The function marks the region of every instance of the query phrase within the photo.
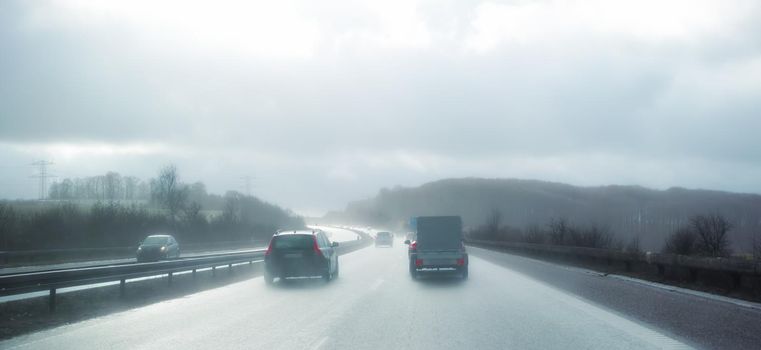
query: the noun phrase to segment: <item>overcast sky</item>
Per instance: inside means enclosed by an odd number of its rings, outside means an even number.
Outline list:
[[[467,176],[533,178],[582,185],[637,184],[655,188],[676,186],[761,193],[761,1],[607,1],[306,1],[4,1],[0,2],[0,198],[34,198],[38,194],[31,162],[42,159],[53,161],[52,172],[60,177],[92,176],[109,170],[145,178],[153,176],[162,165],[176,163],[185,181],[204,181],[213,193],[242,188],[241,176],[255,176],[254,195],[311,216],[343,207],[347,201],[369,197],[381,187],[411,186],[442,178]]]

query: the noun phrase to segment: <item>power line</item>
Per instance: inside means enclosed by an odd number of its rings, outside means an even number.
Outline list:
[[[39,192],[39,199],[42,200],[46,199],[47,195],[47,179],[56,177],[48,172],[48,166],[55,164],[49,161],[44,160],[40,160],[30,164],[30,165],[38,167],[38,173],[29,177],[40,179],[39,180],[38,188]]]

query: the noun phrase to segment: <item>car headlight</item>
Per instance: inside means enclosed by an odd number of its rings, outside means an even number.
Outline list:
[[[163,252],[166,251],[166,246],[163,246],[159,249]]]
[[[138,247],[137,251],[139,252],[142,251],[142,247]]]

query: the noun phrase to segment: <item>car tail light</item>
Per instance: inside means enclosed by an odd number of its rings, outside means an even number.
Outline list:
[[[321,250],[320,250],[318,245],[316,236],[313,236],[313,249],[315,253],[317,256],[324,257]]]
[[[423,260],[421,259],[416,259],[415,262],[416,267],[419,267],[423,265]]]
[[[457,259],[457,265],[460,266],[464,266],[465,262],[465,259],[463,258],[459,258],[461,259]]]
[[[273,247],[273,243],[274,239],[270,239],[272,240],[270,241],[267,249],[265,253],[265,256],[267,256],[271,254]]]
[[[417,246],[417,242],[415,241],[413,242],[409,245],[409,250],[412,251],[416,251]]]

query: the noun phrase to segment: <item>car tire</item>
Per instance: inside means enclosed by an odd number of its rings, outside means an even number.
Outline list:
[[[328,267],[322,276],[322,278],[325,282],[329,282],[331,281],[332,273],[331,275],[330,271]]]
[[[468,279],[468,267],[466,266],[462,268],[461,269],[461,278],[464,280]]]
[[[264,275],[264,280],[267,285],[272,285],[274,282],[274,276],[273,276],[270,274],[265,272]]]
[[[332,277],[334,279],[338,278],[339,274],[339,265],[337,260],[336,262],[335,271]]]
[[[414,280],[418,278],[419,276],[418,271],[417,271],[415,266],[411,264],[410,265],[409,270],[411,278]]]

